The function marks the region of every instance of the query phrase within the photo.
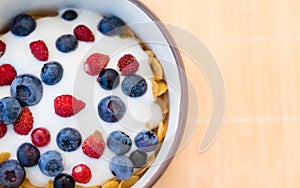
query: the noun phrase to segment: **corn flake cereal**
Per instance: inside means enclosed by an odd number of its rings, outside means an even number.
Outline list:
[[[131,176],[129,179],[125,180],[122,180],[120,183],[118,188],[129,188],[133,186],[139,179],[139,177],[137,176],[133,176],[135,175]]]

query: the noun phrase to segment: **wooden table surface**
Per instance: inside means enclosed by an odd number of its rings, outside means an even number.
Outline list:
[[[183,1],[175,0],[143,0],[142,2],[152,9],[163,22],[173,24],[186,29],[198,37],[209,49],[219,64],[223,74],[226,85],[227,98],[226,99],[227,105],[223,128],[212,147],[205,153],[199,153],[199,146],[210,116],[211,106],[211,98],[208,84],[203,74],[196,73],[188,58],[184,58],[188,79],[197,84],[196,90],[201,111],[199,118],[199,122],[195,125],[196,131],[178,152],[170,166],[154,187],[158,188],[171,187],[236,188],[270,188],[295,188],[300,186],[300,87],[299,81],[300,77],[300,0],[187,0]]]

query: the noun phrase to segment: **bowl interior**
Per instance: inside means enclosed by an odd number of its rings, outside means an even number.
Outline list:
[[[156,55],[160,61],[164,69],[165,77],[169,87],[169,106],[170,110],[169,117],[169,124],[165,140],[157,157],[154,164],[134,187],[142,187],[152,185],[166,168],[169,159],[175,154],[183,129],[186,111],[184,107],[184,99],[188,94],[183,92],[186,86],[185,82],[184,71],[181,62],[180,56],[173,45],[171,38],[159,23],[155,23],[155,17],[146,7],[135,1],[121,0],[53,0],[49,1],[33,0],[0,0],[0,7],[1,16],[0,23],[0,28],[4,28],[14,16],[22,12],[27,12],[29,11],[35,14],[46,14],[52,11],[55,11],[61,8],[72,7],[88,9],[98,12],[105,15],[114,15],[119,17],[128,25],[132,28],[137,35]]]

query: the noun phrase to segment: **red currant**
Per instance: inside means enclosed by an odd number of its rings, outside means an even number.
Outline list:
[[[81,164],[80,164],[73,167],[72,172],[72,176],[75,181],[80,183],[84,183],[85,184],[89,182],[92,176],[91,170],[90,169],[87,165]]]
[[[38,147],[42,147],[47,145],[50,141],[50,132],[45,128],[37,128],[33,130],[31,134],[31,139],[33,144]]]
[[[7,132],[7,125],[3,124],[0,122],[0,138],[4,137]]]

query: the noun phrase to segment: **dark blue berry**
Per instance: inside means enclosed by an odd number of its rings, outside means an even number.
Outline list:
[[[108,148],[114,153],[118,155],[122,155],[128,152],[130,149],[132,145],[132,142],[129,136],[125,133],[121,131],[115,131],[111,133],[110,133],[109,137],[108,135],[107,144]]]
[[[36,22],[35,21],[31,16],[24,14],[20,14],[13,19],[10,24],[10,29],[12,33],[18,36],[26,36],[28,35],[35,30],[36,26]]]
[[[62,78],[63,74],[63,68],[61,64],[57,62],[51,62],[44,64],[44,65],[41,71],[41,78],[44,83],[48,85],[54,85],[58,83]]]
[[[24,75],[20,75],[15,78],[11,85],[11,93],[13,97],[14,97],[20,102],[21,106],[32,106],[37,104],[41,100],[43,93],[43,88],[42,83],[39,78],[33,75],[27,74],[22,74]]]
[[[150,152],[156,149],[158,144],[158,139],[155,133],[150,130],[145,130],[136,135],[136,136],[134,141],[139,150],[146,152]]]
[[[12,97],[7,97],[0,99],[0,122],[1,122],[7,125],[9,124],[13,124],[17,119],[22,111],[21,106],[18,100]]]
[[[98,113],[100,117],[103,121],[113,123],[118,121],[122,119],[125,114],[126,110],[126,107],[124,103],[119,97],[115,96],[108,96],[100,101],[98,105]]]
[[[67,10],[62,14],[62,18],[68,21],[71,21],[77,18],[78,15],[77,14],[74,10]]]
[[[56,48],[60,51],[64,53],[67,53],[75,50],[78,46],[78,42],[77,38],[74,35],[68,34],[64,35],[63,35],[56,40]]]
[[[81,134],[75,129],[73,128],[64,128],[57,134],[56,141],[59,148],[64,151],[69,152],[74,151],[80,147],[82,140]]]
[[[147,153],[143,151],[137,150],[134,151],[130,154],[129,159],[132,161],[134,168],[140,168],[142,167],[146,164],[147,160]]]
[[[20,186],[23,182],[25,178],[26,174],[26,173],[23,166],[19,164],[20,163],[16,160],[8,160],[1,163],[0,164],[0,187],[7,188],[16,188]]]
[[[121,27],[125,24],[120,19],[114,16],[110,16],[112,17],[104,17],[99,23],[97,27],[100,32],[105,35],[112,36],[116,35],[120,35],[121,32],[120,27]]]
[[[31,167],[37,165],[40,158],[40,152],[37,147],[29,143],[23,143],[22,146],[21,144],[17,150],[17,158],[21,165],[25,167]]]
[[[126,180],[130,178],[133,173],[133,165],[131,161],[128,157],[120,155],[116,155],[115,158],[114,156],[110,162],[110,163],[109,167],[111,172],[117,179],[122,180]]]
[[[147,90],[147,83],[145,79],[139,75],[135,74],[134,74],[127,76],[122,82],[122,90],[124,94],[130,97],[139,97],[145,94]]]
[[[120,79],[119,73],[116,70],[108,68],[101,71],[97,79],[98,82],[101,87],[106,90],[110,90],[114,89],[119,85]]]
[[[47,151],[46,153],[42,154],[38,162],[38,165],[40,169],[43,174],[50,177],[54,177],[61,173],[64,169],[63,162],[63,160],[60,153],[56,152],[58,151],[50,150],[52,151]]]
[[[58,175],[54,178],[54,188],[74,188],[75,186],[75,181],[72,176],[68,174],[63,173]]]

